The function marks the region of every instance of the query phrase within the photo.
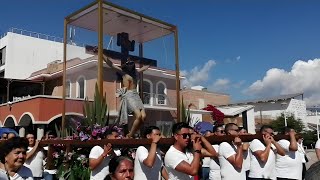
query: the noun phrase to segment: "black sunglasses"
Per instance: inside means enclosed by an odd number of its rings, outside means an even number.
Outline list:
[[[177,134],[177,135],[181,135],[183,139],[191,138],[191,134],[189,133],[185,133],[181,134]]]
[[[223,134],[226,132],[224,130],[220,130],[216,132],[221,132],[219,133]]]

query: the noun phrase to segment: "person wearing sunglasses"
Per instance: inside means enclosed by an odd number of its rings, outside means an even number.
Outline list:
[[[262,179],[275,179],[276,177],[275,166],[276,155],[277,153],[283,156],[285,153],[283,149],[273,138],[273,136],[274,136],[272,127],[268,125],[263,125],[260,130],[260,134],[261,134],[263,138],[263,142],[262,143],[259,139],[255,139],[251,141],[250,146],[250,152],[251,164],[250,168],[249,177],[250,180]]]
[[[219,147],[219,159],[221,170],[221,179],[224,180],[245,180],[246,178],[245,172],[243,169],[243,152],[242,141],[238,136],[239,129],[237,125],[233,123],[227,123],[225,127],[225,131],[227,135],[228,135],[234,136],[234,141],[232,142],[222,142]]]
[[[177,123],[173,125],[172,129],[172,133],[175,141],[173,145],[169,149],[166,154],[164,159],[166,168],[168,173],[169,179],[182,180],[189,180],[193,179],[193,176],[196,176],[200,167],[201,151],[202,147],[200,138],[196,138],[192,140],[191,139],[192,134],[190,132],[190,128],[187,123],[181,122],[182,123]],[[188,145],[192,142],[193,152],[188,151]]]
[[[141,99],[137,90],[137,87],[139,74],[148,69],[151,66],[149,65],[144,66],[136,71],[135,63],[132,59],[128,58],[127,62],[120,67],[114,65],[110,59],[104,55],[103,56],[104,60],[108,66],[117,71],[121,75],[123,88],[118,90],[117,91],[117,96],[121,97],[120,109],[120,113],[117,122],[122,125],[128,125],[128,114],[133,112],[135,119],[129,132],[126,136],[129,138],[132,138],[144,121],[146,117],[146,114],[143,103]]]
[[[299,154],[298,149],[298,145],[295,137],[296,133],[294,129],[287,127],[285,127],[284,132],[285,135],[289,135],[290,139],[290,141],[283,139],[279,140],[278,142],[285,152],[284,156],[277,154],[276,157],[276,175],[278,180],[296,179],[301,180],[302,178],[302,160]]]

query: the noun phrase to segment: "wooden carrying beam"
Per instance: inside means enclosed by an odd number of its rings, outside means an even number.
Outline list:
[[[144,139],[146,138],[142,139],[115,139],[93,140],[86,141],[74,140],[43,140],[39,143],[42,145],[51,145],[56,144],[69,146],[76,147],[92,147],[96,145],[103,145],[109,143],[111,143],[113,147],[120,148],[124,147],[127,148],[135,148],[141,146],[150,145],[151,141],[150,139]],[[212,144],[219,144],[223,142],[230,142],[234,140],[234,136],[228,135],[224,136],[213,136],[207,137],[208,141]],[[239,136],[243,142],[250,142],[254,139],[258,139],[262,141],[263,141],[262,135],[261,134],[257,134],[255,135],[243,135]],[[164,147],[172,145],[174,142],[174,138],[163,138],[159,141],[158,145]],[[283,135],[278,135],[273,138],[277,141],[281,139],[289,139],[289,136]]]

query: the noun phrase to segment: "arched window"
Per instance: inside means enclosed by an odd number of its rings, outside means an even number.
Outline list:
[[[153,91],[152,82],[150,80],[146,79],[144,79],[143,82],[143,102],[144,104],[153,105]]]
[[[77,83],[77,98],[85,99],[83,98],[85,98],[86,88],[86,82],[84,77],[82,76],[78,78]]]
[[[156,86],[156,103],[159,105],[166,105],[167,103],[167,91],[166,84],[164,83],[165,82],[159,81]]]
[[[66,97],[71,97],[71,82],[72,81],[68,80],[66,82]]]

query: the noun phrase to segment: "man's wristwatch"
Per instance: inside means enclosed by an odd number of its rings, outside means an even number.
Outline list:
[[[196,150],[194,152],[196,153],[200,153],[201,155],[201,150]]]

